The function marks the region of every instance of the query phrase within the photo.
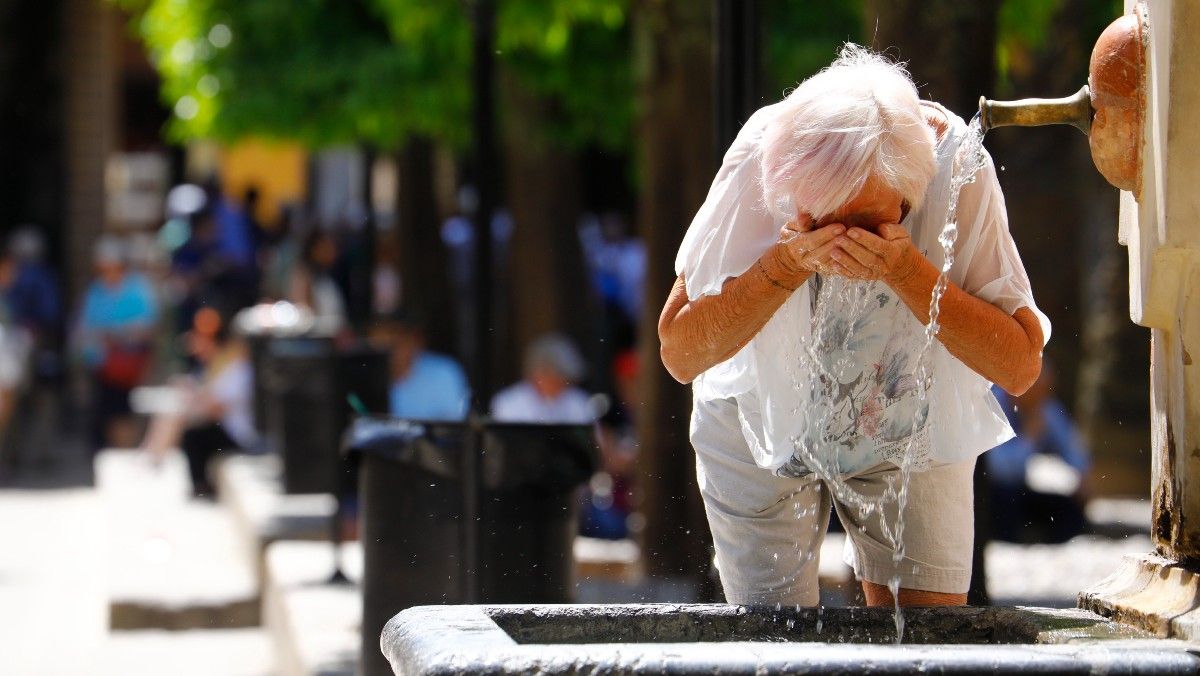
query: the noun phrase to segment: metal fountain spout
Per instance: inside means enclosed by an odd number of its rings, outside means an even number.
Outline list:
[[[1085,85],[1072,96],[1055,99],[1030,98],[1013,101],[1001,101],[991,100],[981,97],[979,104],[981,131],[985,132],[995,127],[1012,126],[1037,126],[1063,124],[1074,126],[1085,134],[1089,133],[1092,121],[1093,111],[1089,87]]]
[[[996,101],[980,97],[979,109],[982,132],[1001,126],[1032,126],[1068,124],[1088,134],[1093,160],[1099,171],[1114,186],[1140,196],[1142,159],[1140,155],[1145,104],[1147,14],[1140,4],[1132,13],[1122,16],[1107,27],[1095,44],[1089,64],[1089,83],[1071,96],[1058,99],[1024,99],[1016,101]]]

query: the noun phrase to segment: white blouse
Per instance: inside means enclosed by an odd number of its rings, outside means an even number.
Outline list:
[[[828,453],[843,474],[855,472],[885,462],[897,463],[912,436],[913,469],[972,458],[1014,436],[986,381],[935,341],[927,356],[932,374],[928,398],[920,398],[916,382],[916,357],[924,342],[924,328],[885,283],[856,281],[815,275],[795,292],[741,351],[706,371],[694,381],[694,398],[701,401],[730,397],[736,401],[740,425],[757,464],[780,475],[795,476],[810,473],[796,451],[798,445]],[[684,277],[689,299],[719,294],[726,279],[743,274],[778,238],[783,222],[772,215],[764,203],[760,182],[760,142],[776,106],[767,106],[752,115],[729,150],[704,202],[687,231],[676,260],[676,272]],[[955,285],[1011,314],[1026,306],[1037,316],[1048,341],[1050,321],[1036,306],[1027,276],[1008,228],[1004,199],[990,156],[974,181],[963,188],[958,207],[958,237],[949,278]],[[902,221],[919,250],[939,269],[944,256],[938,238],[946,222],[955,152],[968,130],[965,122],[936,103],[922,102],[944,114],[951,124],[936,146],[937,170],[921,206]],[[812,323],[814,311],[828,319],[818,333]],[[704,435],[705,421],[693,419],[693,434]]]

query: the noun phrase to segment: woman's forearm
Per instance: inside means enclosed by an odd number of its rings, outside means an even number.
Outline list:
[[[683,383],[690,382],[709,368],[728,359],[748,343],[800,285],[807,281],[808,273],[794,271],[782,262],[776,244],[742,275],[727,280],[719,294],[688,301],[684,277],[676,280],[659,321],[660,350],[663,363],[674,378]]]
[[[1017,396],[1029,388],[1040,373],[1043,338],[1040,324],[1031,310],[1022,307],[1012,316],[997,307],[964,291],[953,284],[949,284],[939,306],[939,327],[938,338],[950,353],[976,372]],[[921,256],[912,273],[900,281],[891,283],[892,287],[920,322],[928,324],[930,299],[939,273],[931,262]]]

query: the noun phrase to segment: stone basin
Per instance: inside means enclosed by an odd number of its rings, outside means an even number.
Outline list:
[[[1161,639],[1082,610],[1026,608],[950,608],[906,610],[905,645],[894,645],[894,617],[889,609],[849,608],[776,608],[727,605],[638,604],[634,605],[524,605],[415,607],[397,614],[384,628],[380,646],[396,674],[448,674],[455,673],[624,674],[913,673],[1200,674],[1200,644]]]

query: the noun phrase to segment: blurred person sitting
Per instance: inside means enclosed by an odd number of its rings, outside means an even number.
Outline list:
[[[110,445],[125,445],[132,442],[132,431],[127,423],[130,410],[129,394],[146,376],[151,364],[154,326],[159,315],[153,288],[141,274],[128,269],[123,243],[106,235],[98,241],[94,251],[95,279],[86,290],[73,338],[75,350],[92,379],[94,419],[92,433],[93,450]]]
[[[292,269],[288,287],[287,300],[310,309],[321,324],[332,331],[339,331],[346,323],[347,316],[343,293],[331,275],[338,258],[337,244],[331,235],[319,229],[314,229],[305,239],[298,264]]]
[[[34,225],[19,227],[12,237],[5,257],[0,262],[0,293],[8,313],[10,327],[19,332],[29,351],[26,367],[28,377],[27,388],[15,399],[16,411],[9,426],[4,451],[14,466],[26,458],[48,463],[54,460],[58,444],[52,439],[60,403],[58,394],[63,370],[61,360],[62,301],[58,280],[52,269],[44,262],[45,242],[41,232]]]
[[[614,400],[597,422],[596,430],[602,465],[592,478],[585,493],[580,525],[580,535],[605,539],[620,539],[629,535],[628,520],[633,511],[633,487],[638,446],[636,436],[636,387],[639,370],[639,362],[635,348],[630,347],[616,355],[612,363]]]
[[[391,382],[389,390],[389,410],[391,415],[407,419],[459,421],[466,417],[470,401],[470,390],[464,370],[452,357],[427,350],[424,321],[414,313],[402,310],[393,314],[377,334],[386,345],[389,355]]]
[[[1051,365],[1044,361],[1041,375],[1031,388],[1021,396],[1014,397],[995,386],[993,390],[1017,436],[986,453],[984,457],[991,490],[994,537],[1007,541],[1062,543],[1081,533],[1086,523],[1084,510],[1090,491],[1090,456],[1078,432],[1061,402],[1051,395],[1054,375]]]
[[[187,349],[200,367],[195,374],[171,380],[180,404],[174,409],[155,417],[142,445],[143,449],[159,456],[178,446],[186,456],[195,497],[215,498],[215,489],[208,472],[209,462],[220,453],[260,451],[261,445],[252,420],[254,375],[247,347],[230,329],[228,321],[212,307],[202,307],[194,316],[191,329],[186,335]]]
[[[585,365],[577,349],[567,338],[558,334],[547,334],[534,341],[526,350],[523,367],[524,379],[496,393],[491,402],[491,415],[497,422],[514,422],[556,424],[589,424],[595,422],[596,414],[587,393],[573,385],[584,376]]]

